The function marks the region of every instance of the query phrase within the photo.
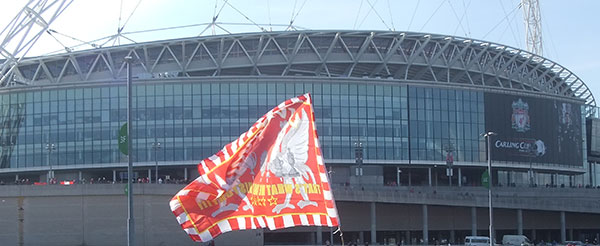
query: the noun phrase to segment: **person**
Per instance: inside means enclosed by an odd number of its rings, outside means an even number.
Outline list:
[[[159,178],[158,181],[159,184],[162,184],[163,182],[162,178]]]
[[[326,246],[330,246],[331,244],[329,240],[326,240],[325,244]]]

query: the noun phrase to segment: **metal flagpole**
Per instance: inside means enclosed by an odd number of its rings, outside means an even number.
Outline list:
[[[132,105],[132,83],[131,64],[133,59],[131,56],[127,56],[124,58],[127,65],[127,90],[128,96],[127,103],[128,101],[127,112],[127,134],[128,164],[127,175],[128,181],[127,185],[128,217],[127,235],[128,239],[128,246],[134,246],[134,232],[135,234],[134,225],[133,208],[133,204],[132,173],[132,137],[131,111]]]

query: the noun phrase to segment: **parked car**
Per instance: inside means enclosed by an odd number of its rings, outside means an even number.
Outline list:
[[[469,236],[465,237],[465,246],[489,246],[490,242],[490,241],[489,237],[481,236]]]
[[[533,245],[527,237],[523,235],[504,235],[502,241],[502,245],[507,246],[533,246]]]
[[[583,242],[579,241],[565,241],[565,246],[584,246]]]

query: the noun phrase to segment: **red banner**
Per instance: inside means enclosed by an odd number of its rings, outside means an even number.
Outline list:
[[[236,140],[227,145],[219,152],[201,162],[198,166],[200,176],[175,195],[170,202],[170,207],[182,227],[193,240],[204,242],[211,240],[220,234],[229,231],[262,228],[273,230],[296,226],[338,226],[337,212],[318,141],[310,95],[306,94],[285,101],[260,118],[250,129]]]

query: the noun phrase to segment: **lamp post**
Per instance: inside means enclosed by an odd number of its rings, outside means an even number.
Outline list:
[[[489,223],[490,221],[489,228],[490,242],[490,246],[494,246],[493,224],[493,215],[492,194],[492,188],[491,155],[491,137],[495,135],[498,135],[494,132],[489,131],[491,132],[488,132],[483,135],[487,140],[487,147],[488,169],[488,178],[489,208]]]
[[[47,183],[49,184],[52,178],[54,178],[53,170],[52,165],[50,161],[50,155],[52,151],[56,150],[56,145],[52,143],[47,143],[45,147],[48,153],[47,156],[47,164],[49,167],[49,172],[47,176]]]
[[[132,182],[133,172],[132,168],[133,164],[133,155],[132,144],[133,140],[132,135],[132,126],[131,122],[132,114],[132,71],[131,64],[133,61],[133,57],[127,55],[124,59],[127,65],[127,140],[128,160],[127,177],[128,181],[127,186],[128,216],[127,233],[127,246],[133,246],[135,241],[134,229],[133,204],[133,191]]]
[[[161,148],[161,143],[156,141],[152,143],[152,148],[154,152],[155,166],[155,183],[159,184],[158,183],[158,165],[157,154],[157,150]]]

